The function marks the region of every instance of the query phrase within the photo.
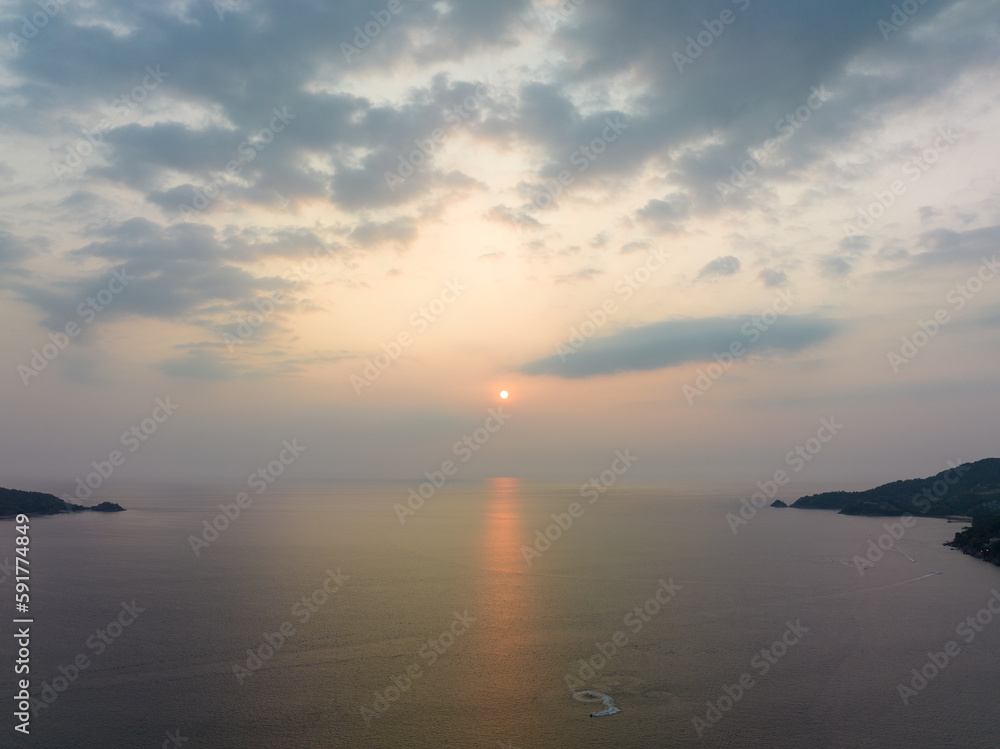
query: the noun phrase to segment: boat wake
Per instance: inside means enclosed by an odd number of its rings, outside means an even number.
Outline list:
[[[604,693],[594,690],[585,690],[572,693],[573,698],[582,702],[603,702],[605,709],[590,714],[590,717],[600,717],[612,715],[621,711],[615,705],[612,697]]]

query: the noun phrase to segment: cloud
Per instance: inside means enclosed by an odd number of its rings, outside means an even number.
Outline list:
[[[452,81],[444,73],[415,88],[406,102],[376,102],[345,90],[344,80],[367,70],[390,74],[397,63],[430,62],[511,45],[526,0],[502,0],[489,4],[444,3],[410,0],[358,58],[346,59],[340,44],[352,42],[355,27],[371,20],[370,9],[356,4],[286,4],[264,0],[218,17],[212,3],[157,4],[100,2],[81,7],[65,6],[8,64],[18,83],[2,86],[4,94],[24,102],[20,108],[0,108],[0,119],[23,132],[59,135],[68,143],[80,142],[81,132],[102,125],[101,142],[73,180],[100,178],[134,188],[171,217],[200,192],[222,190],[205,210],[211,213],[238,206],[297,206],[306,201],[325,200],[347,210],[399,206],[437,192],[466,189],[472,182],[462,173],[424,165],[395,189],[384,177],[437,130],[474,132],[495,105],[476,82]],[[157,86],[126,106],[114,94],[135,91],[151,63],[166,76]],[[479,97],[473,111],[464,110],[458,126],[451,128],[445,115],[471,97]],[[39,8],[25,1],[20,9],[29,16]],[[16,16],[2,25],[18,31]],[[132,121],[154,112],[156,121]],[[277,66],[263,48],[284,62]]]
[[[997,256],[1000,245],[1000,224],[967,230],[935,229],[921,234],[910,250],[900,240],[890,240],[876,253],[879,261],[893,264],[890,268],[878,272],[875,277],[884,282],[899,282],[903,279],[934,272],[949,266],[976,266]]]
[[[691,201],[683,195],[675,195],[666,200],[652,199],[642,208],[636,212],[637,218],[644,223],[653,227],[661,232],[674,232],[679,230],[679,223],[688,217],[691,213]]]
[[[208,341],[174,347],[185,351],[182,355],[164,359],[156,363],[156,369],[168,376],[186,380],[222,381],[229,380],[251,380],[300,374],[306,367],[335,363],[357,358],[357,354],[347,351],[316,351],[299,358],[291,358],[282,349],[272,349],[241,356],[242,351],[230,351],[227,344]]]
[[[399,183],[387,183],[386,174],[400,173],[416,149],[443,128],[445,145],[462,138],[528,155],[522,182],[536,190],[567,169],[577,185],[611,192],[621,183],[650,175],[669,190],[633,211],[634,219],[657,233],[679,232],[692,216],[720,211],[715,185],[775,132],[775,121],[804,104],[814,86],[827,84],[836,96],[805,125],[809,135],[790,138],[733,205],[767,200],[769,183],[826,163],[832,149],[874,129],[898,108],[934,98],[966,72],[995,63],[991,30],[998,2],[946,0],[926,5],[886,44],[876,29],[887,8],[857,0],[806,7],[792,0],[734,5],[735,21],[695,63],[678,72],[673,58],[719,9],[705,0],[685,4],[646,0],[580,4],[554,32],[532,15],[529,0],[497,0],[491,3],[408,0],[378,36],[356,54],[344,54],[372,10],[358,3],[289,3],[263,0],[237,5],[220,19],[212,3],[102,2],[64,5],[38,36],[4,61],[10,75],[1,92],[20,105],[0,107],[0,120],[13,130],[69,143],[110,116],[102,142],[72,179],[83,183],[105,181],[137,191],[170,220],[237,160],[239,175],[223,177],[219,197],[206,206],[204,217],[262,206],[277,210],[325,202],[356,215],[391,210],[473,189],[488,189],[475,175],[478,163],[446,166],[438,148]],[[517,65],[517,75],[487,88],[437,72],[546,38],[555,55]],[[122,115],[114,103],[142,82],[148,65],[160,66],[168,77]],[[22,0],[1,25],[13,33],[39,6]],[[278,109],[295,117],[264,144],[258,137]],[[494,209],[489,218],[536,225],[523,211]],[[376,97],[380,81],[407,80],[406,88]],[[477,103],[453,124],[447,114],[471,98]],[[607,138],[609,119],[625,127]],[[960,29],[962,53],[952,52]]]
[[[47,312],[42,324],[53,330],[64,328],[67,321],[78,319],[77,307],[109,286],[114,275],[119,274],[127,278],[123,286],[99,313],[102,320],[130,315],[184,321],[210,327],[205,315],[216,319],[239,310],[240,306],[263,294],[290,287],[292,282],[274,277],[259,277],[235,264],[256,256],[255,243],[245,236],[240,241],[220,242],[214,229],[200,224],[180,224],[164,227],[146,219],[136,218],[100,230],[100,239],[70,252],[69,256],[73,261],[102,260],[106,270],[75,275],[69,279],[44,285],[25,282],[14,287],[23,299]],[[265,246],[259,254],[271,254],[275,248]],[[116,289],[122,281],[112,283]]]
[[[839,242],[836,251],[819,257],[817,261],[820,275],[824,277],[838,279],[847,277],[854,271],[859,261],[871,248],[872,242],[871,237],[859,235],[846,237]]]
[[[195,349],[190,351],[184,356],[161,361],[157,366],[163,373],[176,378],[214,381],[236,379],[241,373],[241,369],[231,358],[226,360],[225,355],[202,349]]]
[[[593,280],[597,275],[601,275],[605,272],[588,266],[573,273],[556,277],[556,283],[573,283],[579,281],[588,281]]]
[[[767,268],[761,270],[758,276],[767,288],[772,288],[779,287],[789,283],[788,275],[783,271],[779,271]]]
[[[516,210],[504,205],[497,205],[489,209],[485,215],[485,219],[498,223],[503,223],[517,228],[540,229],[545,227],[535,218],[529,215],[523,210]]]
[[[794,316],[784,315],[762,333],[755,327],[753,317],[686,319],[670,320],[624,330],[609,336],[588,340],[580,350],[561,356],[556,355],[536,360],[522,366],[520,372],[529,375],[549,375],[567,379],[576,379],[634,371],[656,370],[692,362],[711,361],[714,354],[727,351],[734,342],[742,343],[753,354],[797,352],[826,341],[840,329],[840,323],[832,319],[811,315]]]
[[[867,251],[871,248],[871,238],[867,236],[858,235],[860,236],[852,236],[843,238],[839,244],[839,249],[846,254],[853,256],[857,256]]]
[[[627,243],[621,247],[620,252],[622,254],[628,254],[647,249],[651,246],[649,242],[643,241],[633,241]]]
[[[966,231],[957,231],[945,229],[936,229],[921,235],[918,245],[928,249],[924,252],[912,256],[912,266],[918,268],[932,268],[944,265],[978,263],[985,257],[990,258],[995,255],[1000,247],[1000,224]]]
[[[0,231],[0,266],[12,266],[35,254],[35,249],[27,242],[7,232]],[[13,269],[7,268],[4,272],[12,272]]]
[[[821,275],[830,278],[843,278],[849,275],[853,271],[853,266],[849,260],[838,255],[830,255],[825,257],[821,257],[818,262]]]
[[[274,349],[255,353],[249,356],[237,356],[225,345],[212,342],[200,342],[176,347],[184,351],[183,355],[160,360],[155,366],[162,373],[178,379],[213,381],[245,380],[294,375],[303,371],[305,367],[328,364],[356,358],[356,354],[344,351],[315,352],[310,355],[299,358],[289,358],[284,350]]]
[[[775,123],[807,103],[813,88],[824,84],[833,95],[796,134],[782,141],[779,151],[729,205],[733,207],[777,201],[770,186],[815,166],[837,171],[828,161],[833,148],[849,147],[863,134],[877,134],[885,118],[923,99],[930,101],[970,70],[986,70],[995,64],[990,31],[994,26],[997,2],[974,3],[955,0],[925,5],[888,44],[876,26],[892,8],[859,0],[805,7],[793,0],[740,4],[732,10],[736,18],[716,43],[680,71],[673,56],[688,47],[688,37],[704,31],[703,21],[718,17],[718,6],[708,2],[665,3],[660,0],[624,0],[618,3],[589,3],[575,11],[574,23],[561,25],[555,38],[567,57],[561,80],[600,89],[619,76],[636,83],[629,129],[616,146],[614,164],[596,163],[605,172],[638,172],[639,165],[654,166],[693,213],[710,214],[721,210],[716,184],[730,180],[732,169],[769,140],[782,135]],[[659,222],[665,231],[677,229],[676,207],[652,201],[639,212],[639,220]],[[969,46],[958,55],[953,45],[958,33]],[[572,113],[560,113],[560,128],[573,121]],[[768,55],[752,54],[766,48]]]
[[[417,225],[411,218],[401,217],[384,223],[366,222],[356,227],[348,237],[349,241],[359,246],[367,248],[385,244],[393,244],[408,246],[417,238]]]
[[[608,246],[609,238],[606,232],[601,232],[594,236],[590,243],[591,248],[599,249]]]
[[[741,266],[740,260],[734,256],[722,256],[711,261],[702,268],[698,275],[698,279],[713,277],[722,277],[734,275],[740,270]]]

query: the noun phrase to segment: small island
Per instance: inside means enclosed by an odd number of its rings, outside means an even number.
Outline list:
[[[87,510],[101,512],[118,512],[126,510],[116,503],[106,501],[90,507],[67,502],[53,495],[46,493],[8,489],[0,487],[0,518],[10,518],[20,514],[31,516],[40,516],[79,512]]]
[[[928,478],[897,481],[859,492],[829,492],[801,497],[792,504],[792,508],[837,510],[839,514],[869,516],[899,516],[907,514],[970,522],[972,526],[957,533],[954,540],[946,544],[978,558],[1000,565],[1000,458],[989,458],[956,466]]]
[[[781,500],[776,500],[769,506],[776,508],[786,508],[790,506]]]

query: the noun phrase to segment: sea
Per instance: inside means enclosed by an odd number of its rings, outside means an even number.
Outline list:
[[[755,487],[733,484],[579,486],[496,478],[424,488],[426,497],[409,494],[416,484],[268,485],[261,494],[238,484],[114,486],[99,498],[125,505],[128,511],[31,518],[29,525],[29,612],[15,612],[15,521],[0,521],[0,595],[7,633],[0,646],[0,747],[60,749],[377,747],[415,749],[646,749],[675,747],[994,748],[1000,745],[1000,613],[1000,569],[942,545],[962,526],[945,520],[851,517],[824,511],[753,507],[748,498]],[[28,675],[14,673],[22,655],[13,618],[29,618]],[[25,727],[14,698],[21,678],[30,678],[31,716]],[[620,712],[591,718],[605,706],[596,692],[607,695]],[[783,489],[787,501],[807,491]]]

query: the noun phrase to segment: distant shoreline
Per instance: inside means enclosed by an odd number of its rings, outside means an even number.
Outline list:
[[[19,515],[25,515],[29,517],[36,517],[76,513],[86,511],[102,512],[106,513],[126,511],[116,503],[105,501],[93,506],[85,506],[67,502],[53,495],[41,492],[34,492],[12,489],[0,488],[0,520],[15,519]]]
[[[968,555],[1000,566],[1000,458],[988,458],[976,462],[957,465],[928,478],[896,481],[863,491],[835,491],[801,497],[789,506],[798,509],[826,509],[850,516],[879,517],[907,517],[936,518],[971,526],[957,532],[953,540],[945,544]]]

